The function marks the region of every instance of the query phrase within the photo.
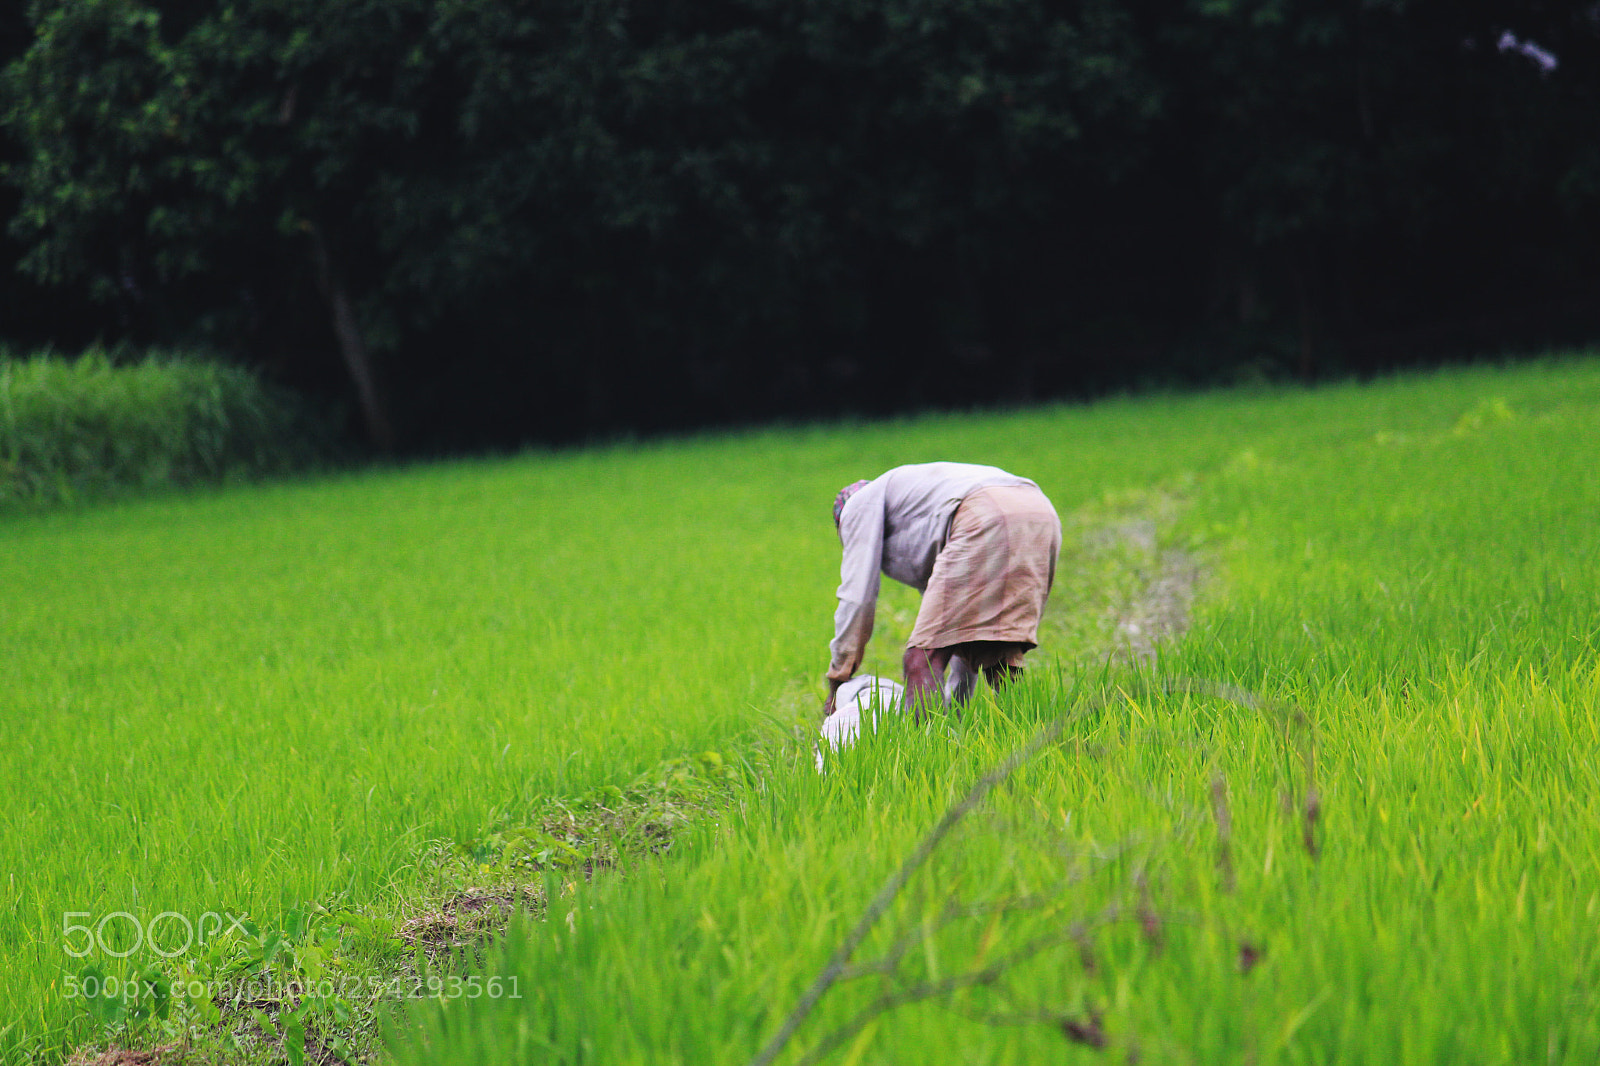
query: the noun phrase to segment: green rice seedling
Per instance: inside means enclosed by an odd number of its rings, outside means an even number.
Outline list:
[[[1579,359],[1317,390],[1152,398],[986,416],[940,416],[862,427],[815,427],[254,486],[7,517],[0,525],[0,708],[9,741],[0,748],[0,1058],[60,1060],[71,1048],[187,1040],[203,1020],[187,996],[133,1024],[85,1001],[84,976],[212,965],[184,935],[203,923],[220,967],[237,957],[353,975],[446,894],[524,874],[539,901],[495,950],[349,1004],[389,1012],[395,1059],[748,1062],[780,1028],[874,896],[976,779],[1064,715],[1064,731],[959,823],[893,900],[777,1060],[894,1061],[939,1057],[995,1062],[1136,1052],[1142,1061],[1582,1060],[1593,1055],[1592,849],[1595,672],[1591,487],[1573,484],[1593,450],[1600,369]],[[839,485],[899,463],[941,458],[991,462],[1037,479],[1074,529],[1035,665],[1024,684],[949,721],[893,721],[818,775],[810,763],[838,558],[826,507]],[[518,830],[607,832],[603,808],[644,780],[643,795],[684,815],[655,849],[627,847],[591,872],[520,846]],[[1173,551],[1205,560],[1192,630],[1145,667],[1106,656]],[[916,596],[890,591],[866,669],[894,675]],[[709,751],[740,770],[713,795],[656,788],[657,768],[694,765]],[[287,1055],[292,1042],[238,1020],[245,1055]],[[351,917],[302,930],[295,914]]]
[[[522,998],[442,998],[394,1031],[399,1061],[757,1062],[880,891],[973,782],[1053,720],[1061,739],[1028,762],[917,869],[782,1049],[775,1062],[1035,1061],[1114,1054],[1144,1062],[1589,1062],[1599,1051],[1595,777],[1600,764],[1594,514],[1597,377],[1582,365],[1450,376],[1258,399],[1229,412],[1199,400],[1192,409],[1256,424],[1210,465],[1198,463],[1186,536],[1210,547],[1213,571],[1190,635],[1144,672],[1062,664],[944,724],[894,723],[817,775],[798,756],[726,820],[702,827],[666,860],[574,890],[561,912],[512,936],[487,971],[523,989]]]

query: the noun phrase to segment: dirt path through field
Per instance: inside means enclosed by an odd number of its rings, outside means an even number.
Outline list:
[[[1189,627],[1191,605],[1206,572],[1200,557],[1178,532],[1178,521],[1188,504],[1182,490],[1159,488],[1118,493],[1063,516],[1063,552],[1041,635],[1043,649],[1070,661],[1153,662],[1160,647],[1181,637]]]
[[[1201,574],[1200,563],[1190,552],[1172,548],[1157,554],[1155,569],[1139,592],[1126,606],[1115,628],[1116,643],[1111,655],[1126,661],[1149,662],[1155,659],[1158,645],[1178,639],[1188,630],[1190,609]]]

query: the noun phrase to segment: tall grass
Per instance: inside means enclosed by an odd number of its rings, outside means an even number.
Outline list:
[[[307,901],[393,911],[430,888],[429,841],[471,841],[558,796],[629,781],[663,760],[713,749],[764,768],[733,811],[682,836],[662,862],[553,888],[554,920],[522,929],[488,965],[520,979],[522,998],[413,1004],[393,1043],[399,1061],[745,1061],[772,1032],[880,884],[973,778],[1063,711],[1109,693],[941,847],[861,952],[870,961],[913,935],[901,967],[840,985],[799,1032],[789,1060],[819,1045],[887,989],[925,986],[1047,932],[1083,923],[1087,944],[1060,945],[1007,975],[1009,1001],[996,986],[920,1002],[872,1019],[837,1050],[837,1061],[1030,1061],[1092,1052],[1063,1035],[1066,1020],[1097,1021],[1110,1045],[1152,1061],[1580,1061],[1594,1052],[1595,686],[1593,483],[1600,368],[1593,360],[1409,378],[1362,387],[1147,399],[1010,414],[778,432],[368,474],[5,517],[0,544],[0,1060],[59,1060],[70,1047],[111,1038],[63,988],[85,963],[65,953],[64,921],[230,910],[273,924]],[[898,463],[939,458],[992,462],[1036,478],[1066,516],[1125,511],[1152,485],[1191,499],[1183,537],[1216,560],[1197,628],[1162,669],[1246,686],[1309,717],[1322,810],[1316,858],[1301,844],[1308,775],[1298,725],[1191,691],[1169,694],[1087,657],[1103,634],[1077,616],[1139,582],[1073,540],[1031,677],[1014,692],[926,730],[901,722],[818,777],[805,738],[814,727],[839,558],[826,508],[838,486]],[[867,669],[893,675],[916,596],[888,587]],[[1231,808],[1234,891],[1223,889],[1211,789],[1220,776]],[[950,898],[1016,903],[999,917],[939,923]]]
[[[61,502],[122,489],[177,485],[286,470],[313,459],[326,437],[290,398],[267,388],[247,370],[169,353],[150,353],[135,361],[116,358],[97,347],[72,360],[43,355],[19,359],[0,350],[0,505]]]

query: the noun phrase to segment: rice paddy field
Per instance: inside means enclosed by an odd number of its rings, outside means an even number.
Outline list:
[[[105,1048],[159,1050],[159,1061],[697,1063],[1593,1063],[1600,1054],[1600,479],[1600,360],[1579,356],[1304,390],[1251,390],[857,426],[812,427],[232,488],[0,519],[0,1062],[135,1061]],[[818,773],[812,762],[839,555],[827,508],[840,484],[932,458],[991,463],[1036,479],[1063,514],[1068,534],[1044,635],[1024,681],[942,718],[892,719]],[[887,586],[867,671],[895,676],[917,596]],[[496,938],[473,937],[462,916],[488,900],[517,911]],[[245,999],[184,994],[243,974],[264,982]],[[1152,659],[1126,653],[1181,622]]]

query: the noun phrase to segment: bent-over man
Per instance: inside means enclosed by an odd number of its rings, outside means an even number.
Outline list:
[[[943,693],[945,670],[954,658],[965,675],[955,686],[959,699],[969,694],[974,670],[981,670],[993,686],[1020,672],[1025,654],[1037,645],[1037,628],[1053,581],[1061,540],[1061,526],[1053,506],[1034,482],[991,466],[939,462],[895,467],[872,481],[858,481],[839,492],[832,511],[843,550],[825,716],[833,712],[838,688],[856,672],[873,629],[881,572],[924,593],[922,603],[903,660],[908,704]]]

